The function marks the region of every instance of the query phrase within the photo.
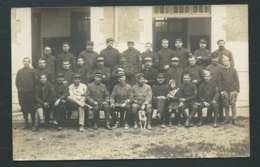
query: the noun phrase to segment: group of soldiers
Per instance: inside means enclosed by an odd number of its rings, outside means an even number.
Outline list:
[[[50,121],[50,112],[53,111],[53,124],[56,125],[58,130],[62,130],[65,119],[70,119],[72,114],[72,110],[78,110],[79,131],[84,131],[84,126],[85,122],[89,122],[89,111],[93,111],[94,115],[94,130],[98,129],[100,117],[100,110],[104,111],[105,119],[105,127],[110,130],[122,126],[126,129],[129,129],[129,125],[133,125],[134,130],[138,128],[138,111],[145,111],[147,119],[147,129],[151,129],[151,122],[153,109],[157,110],[156,117],[161,123],[161,128],[172,127],[172,115],[175,114],[175,118],[178,126],[182,126],[181,121],[183,118],[185,122],[185,127],[189,127],[193,126],[193,117],[198,113],[198,126],[203,125],[202,109],[207,107],[207,113],[206,122],[210,123],[212,117],[212,113],[214,113],[213,127],[218,127],[218,122],[232,123],[235,124],[236,116],[236,101],[239,90],[239,80],[234,64],[232,53],[225,48],[225,40],[216,41],[219,47],[216,51],[212,52],[206,48],[208,42],[204,39],[200,39],[199,44],[199,49],[192,54],[186,49],[182,47],[183,43],[181,39],[176,39],[175,43],[176,49],[174,50],[168,48],[170,42],[166,39],[162,39],[162,48],[156,53],[152,51],[152,43],[146,43],[145,46],[146,51],[142,53],[138,50],[134,48],[134,41],[130,40],[127,43],[128,49],[121,53],[113,46],[114,42],[112,38],[107,38],[106,43],[107,47],[100,52],[99,54],[93,50],[94,42],[89,40],[86,44],[86,50],[82,51],[77,58],[69,50],[70,48],[69,43],[65,42],[61,45],[63,50],[57,57],[51,55],[51,47],[47,46],[44,47],[44,54],[38,61],[38,68],[34,70],[30,64],[30,59],[27,57],[23,59],[24,67],[17,72],[16,80],[16,84],[18,91],[18,97],[25,122],[24,128],[29,128],[28,114],[31,114],[32,126],[32,130],[37,131],[42,126],[48,125]],[[232,118],[229,117],[230,109],[231,105]],[[223,107],[225,110],[225,120],[223,116]],[[113,124],[109,121],[111,116]],[[120,112],[120,117],[116,114]]]

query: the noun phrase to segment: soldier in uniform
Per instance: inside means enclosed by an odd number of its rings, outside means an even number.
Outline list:
[[[207,43],[206,39],[200,39],[199,44],[200,49],[196,50],[194,53],[194,55],[197,60],[197,65],[204,69],[211,63],[211,58],[210,54],[211,54],[210,50],[206,49]]]
[[[40,83],[35,86],[34,95],[35,93],[36,107],[36,111],[37,115],[36,119],[37,121],[35,129],[32,130],[37,131],[39,128],[40,124],[44,124],[49,125],[50,115],[50,111],[51,107],[53,104],[55,96],[55,92],[53,86],[47,81],[47,77],[46,74],[41,74],[40,77]],[[44,120],[44,116],[45,118],[45,123]]]
[[[53,85],[56,95],[54,99],[53,110],[54,108],[54,119],[53,123],[58,125],[57,130],[62,130],[62,128],[64,124],[64,120],[66,112],[66,101],[69,94],[68,87],[67,85],[63,83],[64,79],[64,75],[62,73],[58,73],[56,76],[56,83]]]
[[[197,101],[197,88],[195,84],[191,82],[191,79],[189,74],[184,74],[183,77],[183,83],[180,87],[179,92],[179,110],[185,118],[186,119],[185,126],[186,127],[188,127],[193,126],[192,119],[198,110],[199,104]],[[190,112],[189,117],[187,114],[185,110],[187,108],[192,112]]]
[[[212,52],[218,54],[219,58],[219,63],[224,66],[223,57],[225,56],[229,58],[231,68],[232,67],[234,67],[234,63],[233,56],[231,51],[225,48],[225,41],[223,40],[218,40],[217,42],[219,49],[215,50],[216,51]]]
[[[87,108],[91,109],[91,107],[90,106],[86,104],[86,98],[88,89],[86,85],[82,83],[81,82],[81,75],[77,73],[73,75],[73,84],[69,85],[69,95],[67,99],[67,102],[68,110],[71,111],[75,108],[77,108],[78,112],[79,122],[79,131],[82,132],[84,131],[85,115],[85,110],[89,109]]]
[[[56,57],[51,54],[51,48],[49,46],[45,46],[44,49],[44,55],[40,58],[43,59],[44,59],[46,63],[46,68],[50,70],[53,76],[55,76],[56,72],[56,63],[57,65],[56,61]]]
[[[63,52],[58,55],[56,61],[57,59],[57,71],[61,71],[62,69],[63,61],[69,61],[71,66],[70,65],[70,70],[71,68],[73,72],[75,71],[75,67],[76,63],[75,62],[75,58],[74,54],[73,54],[70,52],[69,51],[70,47],[68,42],[64,42],[62,45]]]
[[[168,82],[173,79],[176,83],[178,87],[179,86],[181,85],[183,70],[179,67],[178,68],[179,62],[179,58],[177,57],[173,57],[171,60],[171,64],[169,68],[166,70],[165,75],[166,79],[166,83],[170,83]]]
[[[214,122],[213,126],[215,129],[218,125],[217,126],[218,110],[218,105],[219,91],[217,85],[214,81],[212,81],[210,76],[210,72],[205,70],[204,73],[204,82],[200,85],[198,95],[200,103],[200,106],[201,110],[198,110],[198,115],[199,121],[198,126],[201,126],[202,124],[202,108],[207,108],[207,113],[208,117],[212,115],[212,110],[214,113]]]
[[[67,84],[68,86],[73,83],[73,76],[74,74],[70,68],[70,62],[68,61],[63,61],[63,67],[62,65],[63,69],[60,71],[58,72],[61,72],[64,76],[64,84]]]
[[[166,104],[166,99],[168,92],[168,86],[164,83],[165,79],[164,74],[162,73],[158,73],[157,76],[157,84],[153,86],[152,90],[153,96],[153,101],[155,102],[157,111],[157,117],[161,118],[161,128],[165,128],[166,114],[165,108]]]
[[[112,38],[108,38],[107,40],[106,38],[106,43],[107,47],[105,49],[101,50],[100,55],[100,56],[104,57],[104,65],[109,68],[111,72],[115,68],[113,67],[119,63],[119,54],[120,54],[118,50],[114,48],[113,49],[114,40]]]
[[[170,65],[171,59],[173,56],[173,50],[169,48],[168,49],[169,43],[168,39],[162,39],[162,49],[161,49],[157,52],[159,60],[159,69],[163,70],[167,70],[168,69]]]
[[[105,84],[108,90],[110,90],[110,69],[104,66],[104,57],[99,57],[101,56],[97,57],[97,68],[92,71],[91,78],[91,82],[93,82],[94,81],[96,77],[96,73],[99,72],[103,74],[102,80],[101,80],[103,84]]]
[[[223,61],[224,67],[220,72],[220,76],[219,83],[220,81],[219,88],[219,89],[223,98],[223,106],[224,104],[226,118],[225,123],[229,123],[230,122],[229,115],[230,108],[229,108],[231,105],[232,117],[232,124],[235,124],[236,116],[236,103],[238,94],[240,90],[240,85],[238,75],[236,69],[233,67],[231,67],[230,62],[228,57],[223,57]]]
[[[98,53],[93,50],[94,42],[92,41],[87,41],[86,46],[86,50],[85,50],[80,53],[78,57],[81,58],[83,58],[84,63],[86,68],[87,68],[87,73],[86,80],[88,84],[90,81],[90,76],[92,72],[92,70],[96,68],[97,66],[96,62],[98,55],[99,57]]]
[[[190,74],[191,80],[191,82],[195,84],[198,87],[203,80],[203,76],[204,76],[203,70],[200,66],[196,65],[196,60],[194,56],[192,56],[188,59],[189,61],[190,66],[189,64],[189,66],[185,68],[183,72],[186,73]]]
[[[145,83],[152,87],[152,86],[156,84],[156,79],[158,71],[152,67],[152,58],[148,57],[147,56],[144,60],[145,68],[140,71],[144,74],[145,82]]]
[[[174,57],[178,57],[179,59],[179,67],[183,69],[187,67],[189,65],[188,60],[188,59],[191,55],[191,54],[188,50],[188,49],[182,47],[183,44],[182,39],[176,39],[175,43],[176,49],[175,51],[174,49],[173,56]]]
[[[142,73],[138,73],[136,76],[137,83],[133,86],[133,97],[132,112],[134,116],[134,129],[136,129],[138,128],[137,124],[138,118],[138,111],[141,110],[146,110],[147,122],[147,129],[150,130],[151,128],[151,122],[152,106],[151,101],[152,103],[152,90],[150,86],[146,84],[145,83],[144,75]]]
[[[118,72],[118,78],[119,84],[116,85],[113,90],[110,99],[110,111],[111,115],[114,120],[115,124],[114,128],[118,128],[119,127],[119,123],[117,115],[116,116],[115,111],[120,112],[120,115],[121,123],[124,123],[124,129],[126,129],[126,131],[129,127],[131,111],[131,105],[133,98],[133,92],[132,87],[128,84],[126,82],[126,78],[125,73],[121,71],[122,72]],[[124,120],[124,116],[125,114],[125,118]]]
[[[211,56],[212,63],[207,67],[206,66],[206,70],[210,72],[211,76],[211,78],[214,82],[218,83],[217,84],[219,88],[219,83],[218,79],[219,81],[220,71],[225,67],[220,64],[219,63],[219,55],[216,53],[212,53]],[[219,121],[222,122],[224,121],[223,116],[223,107],[222,96],[219,96],[218,102],[219,106]]]
[[[132,40],[128,40],[127,45],[128,47],[129,48],[122,53],[126,54],[126,63],[130,65],[131,66],[132,66],[133,71],[131,71],[135,73],[133,74],[138,74],[136,73],[140,72],[142,64],[142,60],[140,51],[134,48],[134,41]]]
[[[88,70],[86,66],[85,64],[84,66],[84,59],[80,57],[78,57],[77,62],[77,64],[76,69],[77,73],[81,74],[81,83],[83,83],[87,85],[90,81],[87,79],[89,79],[88,74],[90,73],[86,70]]]
[[[53,84],[54,82],[54,76],[51,71],[47,68],[46,67],[46,63],[45,59],[39,59],[38,62],[38,69],[35,70],[36,74],[37,83],[40,83],[40,75],[42,74],[46,74],[47,78],[48,81]]]
[[[106,86],[102,83],[102,79],[104,74],[100,72],[96,72],[95,76],[95,80],[91,83],[88,86],[87,99],[90,104],[93,108],[94,114],[94,130],[97,130],[100,117],[100,110],[103,110],[105,114],[106,129],[111,130],[113,130],[112,129],[109,124],[110,111],[109,110],[109,93],[107,90]]]
[[[31,116],[31,120],[33,128],[34,128],[35,124],[35,119],[34,100],[34,94],[33,90],[35,83],[35,74],[34,70],[30,68],[30,60],[27,56],[23,59],[23,63],[24,67],[17,72],[16,79],[16,87],[18,91],[18,96],[19,104],[21,107],[21,112],[23,113],[23,117],[25,122],[23,129],[28,129],[29,127],[28,114],[32,115]]]
[[[142,60],[142,69],[146,68],[145,67],[144,63],[145,65],[145,63],[144,59],[148,57],[152,59],[153,63],[153,66],[152,67],[157,69],[159,66],[159,59],[158,55],[154,52],[152,50],[152,43],[148,42],[145,44],[145,47],[146,51],[141,54]]]

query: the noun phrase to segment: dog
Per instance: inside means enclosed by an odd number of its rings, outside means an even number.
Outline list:
[[[138,114],[139,118],[139,124],[141,129],[145,129],[147,124],[147,121],[146,112],[142,110],[140,110]]]

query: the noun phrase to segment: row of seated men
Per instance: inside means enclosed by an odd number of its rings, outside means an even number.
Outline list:
[[[198,126],[202,125],[202,108],[207,107],[210,112],[214,111],[214,127],[217,127],[217,117],[220,103],[224,103],[226,118],[225,122],[229,123],[229,107],[231,104],[232,116],[232,123],[235,123],[236,109],[236,100],[239,89],[239,82],[236,70],[230,66],[230,61],[227,56],[223,56],[224,68],[218,64],[219,60],[218,54],[212,54],[212,65],[215,69],[212,76],[209,71],[204,71],[196,65],[196,57],[190,56],[188,60],[190,65],[184,69],[184,72],[173,72],[170,76],[165,70],[156,74],[156,79],[152,82],[142,73],[135,74],[135,84],[131,85],[132,81],[127,81],[127,72],[120,68],[116,69],[114,86],[112,87],[105,82],[104,78],[109,78],[101,71],[96,71],[93,75],[94,81],[87,85],[80,81],[86,79],[78,73],[73,74],[72,78],[72,83],[66,82],[64,73],[60,72],[56,75],[57,81],[53,86],[49,81],[47,73],[35,74],[35,70],[29,68],[30,59],[24,58],[24,68],[18,71],[16,80],[16,84],[18,89],[19,102],[25,119],[25,127],[28,127],[28,113],[30,113],[32,118],[33,130],[38,130],[40,125],[49,122],[49,112],[52,107],[54,110],[54,117],[60,131],[62,129],[65,110],[71,111],[74,107],[78,109],[79,121],[79,131],[84,131],[84,126],[85,110],[90,109],[94,111],[94,129],[97,129],[99,120],[99,110],[105,111],[106,128],[111,130],[109,118],[111,114],[114,124],[114,128],[119,127],[119,120],[114,111],[120,111],[125,116],[123,124],[125,129],[129,128],[129,119],[131,114],[133,114],[134,120],[134,129],[137,129],[138,115],[139,110],[146,111],[147,121],[147,128],[151,130],[151,119],[152,107],[157,108],[157,116],[161,121],[161,127],[165,129],[166,119],[168,117],[168,125],[171,126],[171,115],[174,111],[179,127],[181,115],[185,118],[185,127],[189,127],[193,124],[192,119],[198,111],[199,122]],[[28,86],[27,82],[33,84],[34,76],[36,84],[34,90],[25,92],[20,91],[23,85]],[[179,58],[173,56],[170,67],[178,68]],[[145,64],[145,68],[151,68],[153,60],[148,57],[144,59]],[[97,64],[103,64],[104,57],[97,57]],[[70,63],[66,64],[67,60],[62,62],[65,69]],[[189,107],[189,116],[184,110]],[[113,89],[111,95],[108,90],[109,88]],[[119,58],[125,58],[124,53]],[[36,123],[35,120],[35,108],[36,110]],[[174,79],[169,77],[177,77]],[[222,102],[218,101],[222,98]]]

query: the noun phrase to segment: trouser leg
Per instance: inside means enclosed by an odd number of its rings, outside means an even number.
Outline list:
[[[83,125],[84,127],[85,115],[85,111],[83,107],[78,106],[78,111],[79,115],[78,113],[79,117],[79,125]]]
[[[207,108],[207,123],[209,124],[211,120],[212,116],[212,108],[210,107],[211,108]]]
[[[224,118],[224,114],[223,105],[223,100],[221,95],[219,98],[219,109],[218,107],[219,113],[219,121],[222,122],[223,122]]]
[[[137,113],[138,108],[139,108],[137,104],[133,104],[132,107],[132,112],[134,120],[134,123],[137,123],[138,119],[138,111]]]
[[[124,122],[128,124],[130,124],[131,110],[131,106],[130,105],[126,105],[125,110],[126,114],[125,117],[125,121]]]
[[[213,126],[214,128],[218,126],[217,123],[218,119],[217,121],[218,117],[218,113],[219,105],[217,104],[212,104],[211,110],[213,110],[214,114],[214,121]]]
[[[48,124],[50,119],[50,109],[49,108],[45,108],[43,109],[45,118],[45,123]]]
[[[105,120],[107,124],[109,124],[109,120],[110,116],[109,106],[108,105],[104,105],[103,108],[105,115]]]
[[[116,113],[116,109],[119,113],[119,107],[113,107],[115,108],[110,108],[110,114],[112,118],[114,123],[118,122],[118,117]],[[121,115],[121,114],[120,113],[120,115]]]
[[[55,118],[57,121],[59,126],[63,126],[64,122],[64,118],[65,108],[65,104],[61,102],[60,102],[58,106],[56,107],[54,113],[55,111]]]
[[[237,94],[233,92],[230,92],[230,100],[232,115],[232,123],[234,124],[235,123],[236,115],[236,108]]]
[[[35,126],[35,118],[36,114],[35,111],[32,111],[31,114],[31,118],[32,126]]]
[[[98,110],[100,110],[98,106],[94,106],[96,107],[93,107],[94,115],[94,123],[98,124],[100,116],[100,111]]]
[[[37,112],[38,120],[38,125],[41,123],[43,123],[44,117],[43,108],[39,108],[35,111]]]
[[[202,107],[199,107],[198,110],[198,121],[199,121],[197,125],[200,126],[201,126],[203,122],[202,111]]]
[[[163,99],[159,99],[157,102],[157,110],[161,115],[161,123],[164,124],[165,122],[165,114],[164,110],[165,104],[165,100]]]

